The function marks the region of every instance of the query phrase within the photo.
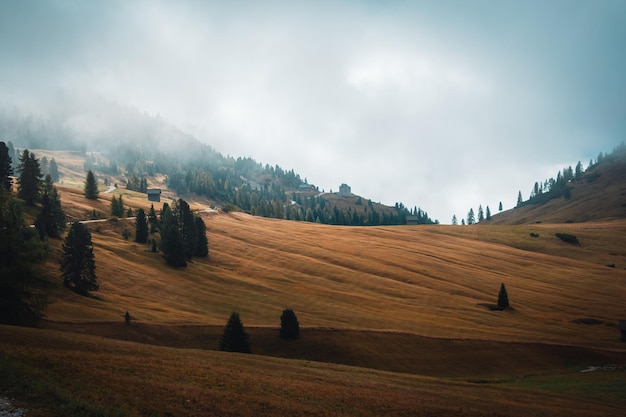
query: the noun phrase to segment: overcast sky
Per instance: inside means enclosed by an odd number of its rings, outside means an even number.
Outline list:
[[[164,118],[228,155],[246,157],[295,171],[322,189],[337,191],[341,183],[350,184],[354,193],[391,205],[399,200],[409,207],[418,206],[443,223],[449,223],[454,213],[460,219],[481,204],[495,213],[501,200],[506,210],[515,204],[518,190],[527,198],[535,181],[553,177],[563,166],[584,163],[626,140],[626,0],[320,1],[157,1],[1,0],[0,5],[0,98],[5,102],[26,102],[60,94],[92,93]]]

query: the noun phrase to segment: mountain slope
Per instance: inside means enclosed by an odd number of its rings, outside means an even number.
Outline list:
[[[626,218],[626,146],[622,145],[586,171],[578,178],[566,185],[571,195],[567,198],[563,196],[541,203],[535,203],[531,200],[526,202],[521,206],[493,216],[488,223],[493,224],[565,223],[620,219]]]

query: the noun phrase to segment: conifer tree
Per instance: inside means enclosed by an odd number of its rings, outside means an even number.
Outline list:
[[[153,203],[151,206],[148,216],[148,221],[150,225],[150,234],[154,233],[158,231],[158,219],[155,212]]]
[[[91,291],[97,291],[99,288],[95,271],[96,268],[91,235],[87,227],[77,222],[73,222],[62,246],[62,251],[61,268],[64,286],[74,290],[77,293],[85,296]]]
[[[98,189],[97,182],[93,173],[90,169],[87,174],[84,187],[85,195],[86,199],[92,199],[94,200],[98,198],[99,193]]]
[[[485,216],[486,220],[490,220],[491,218],[491,212],[489,206],[486,206],[486,212]]]
[[[0,186],[0,323],[18,325],[35,325],[41,317],[45,302],[45,293],[41,290],[43,286],[38,274],[33,269],[33,264],[45,261],[46,253],[45,246],[38,238],[35,230],[25,225],[21,203],[10,193]]]
[[[197,236],[197,243],[195,252],[193,256],[203,257],[207,257],[209,253],[209,248],[208,239],[206,233],[206,226],[202,218],[198,216],[195,217]]]
[[[502,202],[499,202],[499,208],[498,208],[500,212],[503,211],[503,207]]]
[[[283,339],[298,339],[300,334],[299,323],[297,317],[295,313],[292,309],[284,309],[281,316],[281,320],[280,337]]]
[[[164,204],[164,209],[162,214],[161,231],[161,251],[163,252],[163,256],[168,264],[175,267],[185,267],[187,264],[187,258],[185,252],[184,242],[177,220],[174,216],[170,208]]]
[[[66,227],[66,216],[62,208],[60,199],[54,186],[50,175],[48,173],[44,181],[41,200],[42,206],[40,211],[35,221],[35,226],[39,233],[41,239],[43,240],[47,237],[56,238],[60,238],[62,233]]]
[[[475,217],[474,213],[473,208],[470,208],[470,210],[468,213],[467,220],[467,224],[469,225],[473,225],[475,222]]]
[[[136,226],[135,241],[139,243],[147,243],[148,239],[149,233],[148,227],[144,210],[140,207],[137,212],[136,219]]]
[[[35,205],[39,198],[39,195],[42,182],[42,175],[39,163],[34,154],[25,149],[20,157],[20,162],[17,168],[19,175],[17,182],[18,182],[18,197],[22,198],[27,205]]]
[[[233,312],[230,317],[224,330],[220,342],[220,350],[223,351],[245,353],[251,353],[251,349],[250,345],[249,336],[245,330],[239,315],[237,312]]]
[[[172,211],[175,216],[182,234],[184,246],[185,255],[189,261],[196,251],[198,240],[198,233],[196,229],[196,223],[192,212],[187,202],[183,199],[179,199],[175,203]]]
[[[478,222],[482,222],[484,219],[484,214],[483,210],[482,205],[479,205],[478,212]]]
[[[458,225],[458,223],[456,215],[453,215],[452,220],[452,225]]]
[[[508,308],[509,306],[509,301],[507,291],[505,286],[504,283],[501,283],[501,286],[499,291],[498,296],[497,304],[499,308],[504,309]]]
[[[517,203],[516,207],[520,207],[523,203],[523,200],[521,190],[520,192],[519,190],[517,199]]]
[[[58,166],[54,158],[52,158],[49,165],[49,173],[52,179],[53,183],[55,183],[59,182],[60,176],[58,169]]]
[[[123,199],[121,194],[117,199],[115,196],[112,197],[111,202],[111,215],[117,217],[122,217],[124,216],[124,212]]]
[[[9,149],[5,143],[6,142],[0,142],[0,186],[2,186],[7,190],[11,190],[12,186],[12,180],[11,176],[13,175],[12,159],[9,153]]]

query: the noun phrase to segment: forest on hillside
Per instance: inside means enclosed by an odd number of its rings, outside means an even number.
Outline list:
[[[393,208],[359,198],[339,204],[334,199],[330,200],[316,187],[293,170],[258,162],[250,157],[225,156],[210,146],[156,117],[150,117],[135,110],[106,107],[116,120],[93,120],[87,115],[78,120],[63,115],[53,118],[44,118],[27,114],[0,112],[0,137],[8,144],[14,161],[20,149],[75,150],[85,154],[85,172],[92,170],[103,178],[122,176],[126,178],[126,188],[145,193],[148,177],[163,175],[168,187],[179,195],[194,193],[212,200],[227,210],[241,210],[256,216],[339,225],[390,225],[407,224],[407,215],[416,224],[434,224],[427,212],[417,207],[409,209],[402,203],[396,203]],[[84,126],[92,122],[101,129],[85,131]]]

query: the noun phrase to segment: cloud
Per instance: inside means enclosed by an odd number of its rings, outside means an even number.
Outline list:
[[[9,101],[31,102],[60,94],[94,94],[165,118],[229,155],[246,156],[294,170],[322,188],[336,190],[341,182],[349,182],[354,192],[376,201],[419,206],[443,222],[449,222],[453,214],[463,218],[470,207],[490,205],[492,213],[499,202],[511,208],[521,188],[525,196],[535,181],[556,175],[553,168],[586,160],[620,143],[626,133],[624,58],[626,3],[616,1],[430,2],[216,2],[106,1],[78,2],[58,0],[13,2],[0,4],[0,96]]]

